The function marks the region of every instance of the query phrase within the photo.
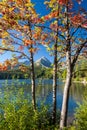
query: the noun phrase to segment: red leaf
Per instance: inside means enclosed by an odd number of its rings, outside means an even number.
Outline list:
[[[19,46],[18,50],[22,51],[24,48],[23,46]]]

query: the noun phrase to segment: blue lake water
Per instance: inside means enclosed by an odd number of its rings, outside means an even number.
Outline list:
[[[46,103],[44,104],[52,105],[52,80],[49,80],[46,79],[42,80],[36,80],[36,96],[37,102],[41,101],[40,102],[44,101]],[[84,93],[86,85],[79,83],[73,83],[71,87],[69,101],[68,115],[73,115],[74,112],[76,107],[78,106],[77,103],[82,102],[83,93]],[[7,86],[9,86],[9,88],[8,93],[12,87],[12,86],[16,86],[14,87],[18,89],[20,88],[23,88],[23,91],[27,94],[25,95],[30,94],[31,96],[31,84],[30,80],[20,79],[16,79],[18,80],[0,80],[0,93],[3,94],[3,91],[7,91]],[[61,109],[63,94],[63,90],[64,84],[63,82],[59,80],[58,82],[57,89],[57,109]]]

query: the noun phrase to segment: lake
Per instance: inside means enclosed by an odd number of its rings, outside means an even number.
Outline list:
[[[52,82],[51,78],[50,80],[45,79],[43,80],[36,80],[36,95],[37,103],[39,104],[40,101],[44,101],[46,103],[44,104],[52,105]],[[76,104],[80,102],[81,104],[82,100],[83,94],[85,90],[85,88],[87,85],[86,83],[86,85],[79,83],[73,83],[71,87],[70,93],[68,113],[69,116],[74,114],[75,109],[78,105]],[[31,95],[31,84],[30,80],[26,79],[19,79],[15,80],[0,80],[0,94],[3,94],[3,91],[7,91],[7,86],[9,86],[9,88],[8,93],[12,87],[13,86],[15,86],[16,89],[17,87],[17,89],[21,87],[26,94],[26,95],[29,94]],[[61,109],[63,94],[63,90],[64,84],[63,82],[59,80],[57,83],[58,84],[57,89],[57,109]]]

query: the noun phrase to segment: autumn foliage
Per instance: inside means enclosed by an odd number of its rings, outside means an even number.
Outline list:
[[[7,65],[0,63],[0,71],[6,71],[7,69]]]

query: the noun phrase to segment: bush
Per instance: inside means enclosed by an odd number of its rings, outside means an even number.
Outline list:
[[[75,118],[76,116],[76,120],[75,124],[78,129],[79,130],[87,130],[87,101],[84,101],[82,105],[79,105],[79,107],[76,111]]]
[[[44,105],[39,106],[36,111],[33,110],[33,106],[32,106],[30,98],[26,98],[25,94],[26,95],[23,91],[21,87],[19,90],[18,90],[13,87],[12,90],[10,88],[6,90],[7,91],[2,93],[4,94],[0,96],[2,97],[0,100],[0,130],[54,130],[54,129],[56,130],[57,128],[51,124],[51,115],[49,111],[48,112],[48,107]]]
[[[78,77],[75,78],[76,81],[80,81],[80,78]]]
[[[83,95],[83,101],[81,105],[79,102],[78,107],[77,109],[76,107],[75,117],[75,121],[74,119],[73,125],[68,128],[65,128],[65,130],[87,130],[87,89],[86,87]]]

